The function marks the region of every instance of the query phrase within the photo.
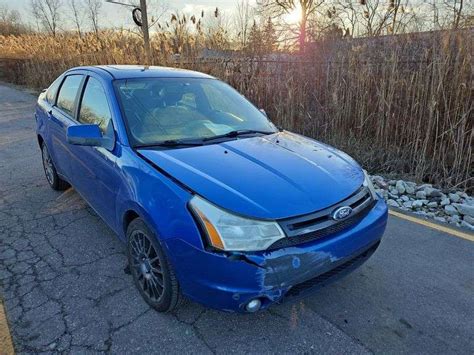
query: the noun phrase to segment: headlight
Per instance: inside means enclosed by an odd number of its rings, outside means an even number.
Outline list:
[[[230,251],[252,251],[265,250],[276,241],[285,237],[285,235],[278,223],[270,221],[264,221],[246,218],[235,215],[223,210],[216,206],[195,195],[190,202],[190,206],[199,220],[207,235],[210,244],[214,247],[218,249]]]
[[[378,196],[375,190],[375,188],[366,170],[363,170],[364,172],[365,177],[363,185],[367,187],[368,187],[369,190],[371,194],[374,199],[378,199]]]

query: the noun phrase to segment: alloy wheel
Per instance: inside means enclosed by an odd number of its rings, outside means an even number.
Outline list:
[[[43,166],[47,180],[52,186],[54,183],[54,168],[53,163],[46,146],[47,145],[43,144],[42,151],[42,158]]]
[[[130,237],[130,241],[131,249],[130,249],[132,265],[132,272],[134,272],[137,278],[139,285],[144,293],[153,301],[159,301],[163,295],[164,289],[164,282],[162,265],[158,254],[149,237],[141,231],[134,231]]]

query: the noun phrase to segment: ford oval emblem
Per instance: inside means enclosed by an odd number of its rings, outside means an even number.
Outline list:
[[[337,208],[334,212],[333,212],[331,216],[333,219],[338,221],[343,220],[350,216],[352,213],[352,208],[348,206],[345,206]]]

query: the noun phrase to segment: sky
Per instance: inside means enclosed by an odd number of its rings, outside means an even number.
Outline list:
[[[226,15],[231,16],[235,9],[237,0],[194,0],[170,0],[166,1],[148,0],[151,9],[153,3],[160,2],[170,12],[178,11],[189,14],[200,14],[202,10],[209,13],[214,10],[216,6]],[[104,2],[101,10],[103,15],[100,21],[101,25],[105,27],[112,27],[129,26],[133,24],[131,17],[130,8],[108,3]],[[19,11],[24,22],[34,23],[34,20],[31,15],[30,8],[30,0],[0,0],[0,5],[6,5],[9,9],[14,9]],[[62,0],[63,4],[66,5],[70,0]],[[115,0],[121,2],[127,2],[123,0]],[[64,7],[67,12],[67,6],[64,6]],[[139,4],[139,0],[135,1]]]

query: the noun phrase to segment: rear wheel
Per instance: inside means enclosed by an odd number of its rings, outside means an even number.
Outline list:
[[[127,229],[128,249],[128,258],[130,269],[134,282],[142,296],[149,305],[159,312],[168,312],[173,310],[179,305],[182,298],[180,294],[179,286],[174,273],[160,244],[141,218],[137,218],[131,222]]]
[[[57,171],[47,148],[46,144],[44,142],[41,144],[42,160],[43,166],[46,178],[51,188],[59,191],[67,189],[69,186],[69,184],[58,176]]]

